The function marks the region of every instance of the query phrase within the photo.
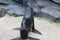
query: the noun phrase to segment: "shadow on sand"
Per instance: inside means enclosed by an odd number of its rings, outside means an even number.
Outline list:
[[[35,29],[35,30],[31,32],[42,35],[42,33]],[[19,30],[20,32],[20,28],[15,28],[12,30]]]
[[[27,40],[40,40],[40,39],[29,37],[28,39],[24,39]],[[19,37],[15,38],[11,40],[24,40]]]

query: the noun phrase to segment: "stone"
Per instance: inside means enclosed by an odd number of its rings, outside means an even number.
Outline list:
[[[4,3],[0,2],[0,5],[6,5],[8,4]]]
[[[8,4],[8,1],[10,0],[0,0],[0,3],[3,4]]]
[[[12,0],[12,1],[23,4],[23,0]]]
[[[44,13],[42,14],[44,18],[45,17],[48,18],[54,21],[58,20],[59,18],[60,20],[60,7],[56,6],[47,6],[49,7],[42,8],[41,11],[42,12]]]
[[[19,4],[21,4],[25,6],[27,6],[27,0],[11,0]]]
[[[25,7],[24,7],[20,5],[21,6],[15,5],[10,5],[6,8],[10,10],[7,11],[9,15],[10,14],[16,13],[18,15],[24,15],[25,11]]]
[[[7,12],[7,10],[2,8],[0,8],[0,18],[4,16],[5,16],[5,15]]]
[[[0,0],[0,3],[5,4],[9,5],[7,4],[13,4],[15,3],[11,0]]]
[[[49,6],[54,5],[56,5],[54,3],[48,0],[38,0],[37,3],[39,6],[45,7],[51,5]]]
[[[55,2],[60,3],[60,0],[52,0]]]
[[[40,8],[37,3],[33,3],[32,7],[34,12],[34,13],[38,13]]]

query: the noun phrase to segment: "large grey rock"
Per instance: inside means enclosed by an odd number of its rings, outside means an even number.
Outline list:
[[[0,0],[0,3],[7,4],[13,4],[15,3],[11,0]]]
[[[9,0],[0,0],[1,3],[8,3]]]
[[[45,1],[37,1],[38,5],[41,6],[45,6],[43,7],[50,5],[49,2]]]
[[[20,5],[21,6],[15,5],[9,5],[7,9],[9,9],[7,12],[10,14],[16,13],[18,15],[24,15],[25,9],[25,7],[24,7]]]
[[[57,5],[56,4],[48,0],[38,0],[37,3],[38,5],[44,7],[53,5]]]
[[[2,8],[0,8],[0,18],[4,16],[5,16],[5,15],[7,12],[7,10]]]
[[[52,20],[58,20],[59,19],[60,21],[60,7],[54,6],[50,6],[46,7],[40,10],[45,14],[43,16]]]
[[[38,13],[40,8],[39,7],[37,3],[33,3],[32,7],[34,12],[37,13]]]
[[[52,0],[55,2],[60,3],[60,0]]]

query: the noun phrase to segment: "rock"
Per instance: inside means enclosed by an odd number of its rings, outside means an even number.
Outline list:
[[[56,4],[60,5],[60,0],[49,0],[52,2]]]
[[[39,7],[36,3],[33,3],[32,7],[34,12],[37,13],[38,13],[40,8]]]
[[[27,6],[27,0],[11,0],[19,4],[21,4],[25,6]]]
[[[6,11],[10,14],[16,13],[18,15],[24,15],[25,9],[24,7],[20,5],[21,6],[15,5],[9,5],[8,8],[10,10]]]
[[[56,5],[54,3],[49,1],[50,0],[38,0],[37,3],[39,6],[45,7],[51,5],[49,6],[54,5]]]
[[[0,8],[0,18],[4,16],[5,16],[6,12],[7,13],[6,9]]]
[[[60,7],[56,6],[47,6],[49,7],[42,8],[41,11],[42,12],[44,13],[42,14],[44,18],[45,17],[48,18],[54,21],[59,20],[60,20]]]
[[[8,0],[0,0],[0,3],[3,4],[8,4]]]
[[[22,5],[23,1],[24,0],[11,0],[18,3],[21,3]]]
[[[50,4],[46,1],[37,1],[38,5],[41,6],[45,7],[46,6]]]
[[[60,0],[52,0],[55,2],[60,4]]]
[[[5,3],[1,3],[0,1],[0,5],[9,5]]]
[[[2,4],[6,4],[6,5],[15,3],[11,0],[0,0],[1,5]]]

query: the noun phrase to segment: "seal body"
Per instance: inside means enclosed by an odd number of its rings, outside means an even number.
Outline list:
[[[28,38],[28,34],[29,32],[34,30],[35,29],[34,26],[34,22],[33,11],[31,7],[27,7],[25,13],[25,14],[22,21],[21,26],[20,35],[21,33],[21,38],[23,39],[27,39]]]

